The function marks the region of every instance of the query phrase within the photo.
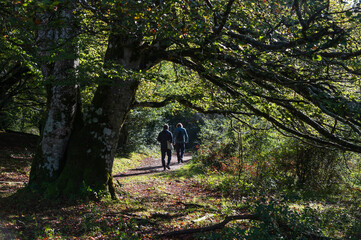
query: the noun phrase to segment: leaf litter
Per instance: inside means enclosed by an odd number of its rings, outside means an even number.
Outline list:
[[[114,179],[118,181],[117,190],[119,197],[118,201],[106,199],[99,202],[76,203],[65,200],[54,200],[40,199],[35,195],[27,195],[27,199],[23,199],[14,194],[18,190],[22,189],[28,181],[33,152],[26,149],[17,149],[12,152],[0,148],[0,165],[1,169],[0,178],[0,216],[2,220],[1,234],[8,236],[10,232],[19,239],[154,239],[159,234],[171,231],[208,225],[222,220],[225,214],[224,203],[226,198],[219,193],[206,189],[197,178],[179,177],[173,174],[185,165],[173,163],[170,170],[164,171],[160,164],[160,159],[144,158],[136,168],[129,169],[122,173],[114,173]],[[189,162],[192,157],[188,154],[184,162]],[[191,236],[183,236],[182,239],[192,239]]]

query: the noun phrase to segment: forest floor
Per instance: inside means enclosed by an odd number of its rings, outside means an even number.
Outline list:
[[[130,161],[132,167],[121,172],[113,173],[119,200],[106,199],[96,202],[73,202],[66,200],[52,200],[40,198],[36,195],[27,194],[25,199],[17,191],[25,186],[28,180],[31,163],[35,149],[36,137],[31,135],[18,135],[14,133],[0,133],[0,238],[7,239],[193,239],[197,236],[193,234],[178,235],[176,231],[187,229],[194,229],[215,224],[223,220],[225,216],[243,213],[242,205],[216,191],[207,188],[202,183],[199,170],[191,162],[191,154],[186,154],[184,163],[176,164],[176,155],[172,157],[171,169],[163,171],[160,159],[143,158],[139,161]],[[246,221],[232,222],[243,229],[249,227],[250,222]]]

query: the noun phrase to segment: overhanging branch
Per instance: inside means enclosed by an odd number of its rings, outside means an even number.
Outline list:
[[[250,116],[255,114],[250,112],[246,112],[230,110],[216,109],[205,109],[201,107],[194,104],[190,101],[180,97],[169,97],[171,98],[167,98],[162,101],[158,102],[139,102],[137,101],[133,103],[132,107],[135,108],[147,107],[154,108],[160,108],[172,103],[177,102],[183,106],[197,111],[198,112],[205,114],[218,114],[227,115],[231,114],[244,115]]]
[[[167,98],[160,102],[143,102],[135,101],[132,106],[132,108],[139,108],[143,107],[158,108],[163,107],[175,101],[171,98]]]

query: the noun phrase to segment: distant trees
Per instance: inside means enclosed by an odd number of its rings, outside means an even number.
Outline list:
[[[111,170],[120,131],[130,109],[136,106],[161,107],[173,101],[205,113],[212,113],[257,116],[264,118],[280,131],[304,140],[312,141],[346,150],[361,152],[360,137],[360,117],[359,84],[360,68],[359,61],[360,51],[359,24],[361,16],[358,6],[336,1],[307,2],[298,0],[273,2],[263,1],[143,1],[70,1],[34,1],[6,3],[15,9],[19,18],[24,18],[28,25],[16,23],[13,28],[22,31],[27,28],[37,45],[37,61],[49,90],[47,118],[40,147],[32,167],[30,185],[39,187],[51,195],[68,194],[77,194],[83,189],[90,189],[95,192],[110,190],[114,198]],[[157,73],[149,71],[162,61],[168,61],[191,70],[192,81],[181,88],[177,81],[171,82],[171,88],[178,88],[178,92],[160,88],[158,83],[147,89],[152,93],[145,102],[135,101],[137,89],[153,75],[156,83],[161,78]],[[98,85],[84,117],[78,87],[91,81]],[[168,81],[160,81],[163,85]]]

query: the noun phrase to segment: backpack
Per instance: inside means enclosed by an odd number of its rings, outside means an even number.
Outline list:
[[[176,141],[179,142],[183,142],[183,135],[182,131],[178,131],[176,138]]]

